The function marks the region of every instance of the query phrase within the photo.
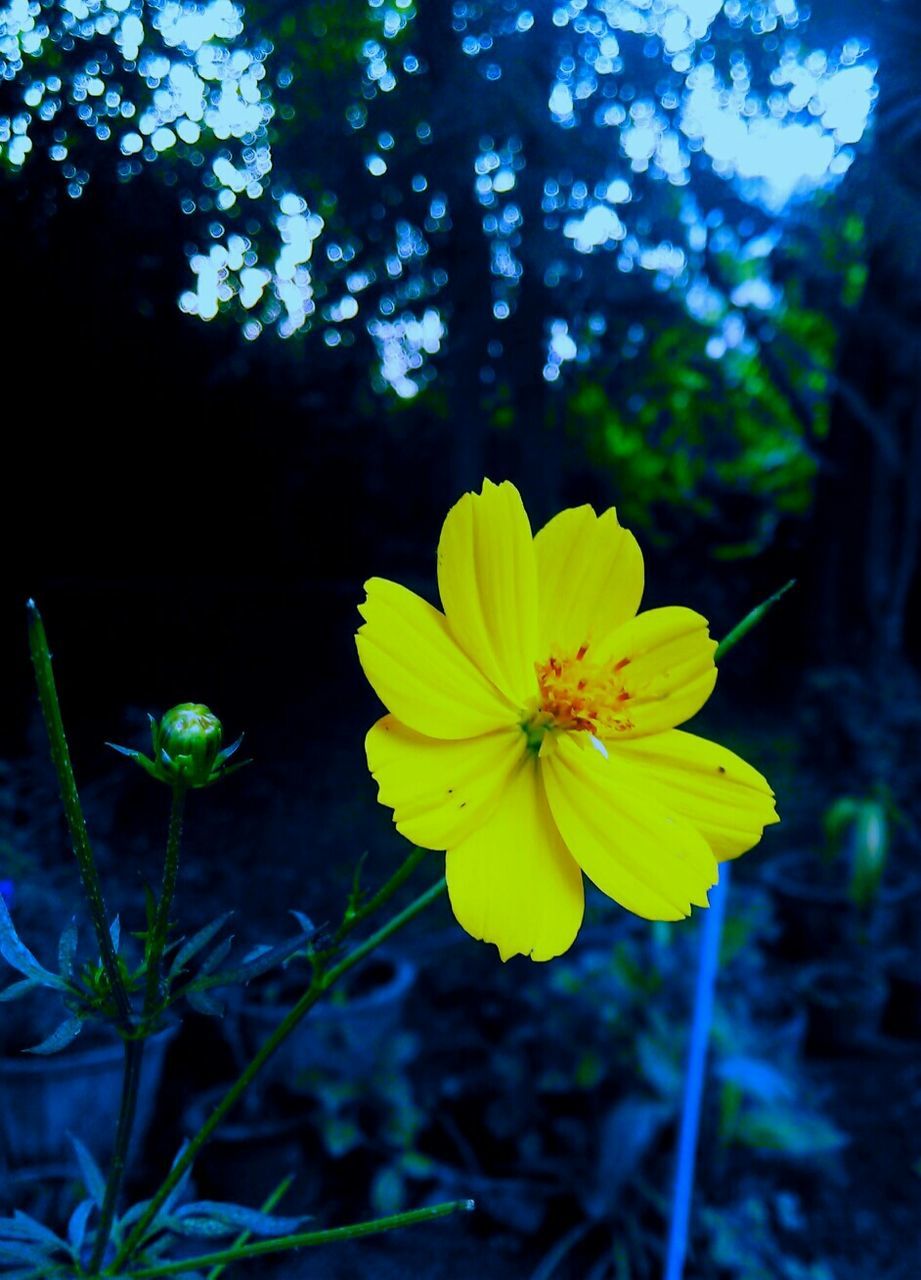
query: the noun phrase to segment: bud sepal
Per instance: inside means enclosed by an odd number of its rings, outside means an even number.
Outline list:
[[[110,743],[106,745],[137,762],[150,776],[173,787],[196,788],[208,787],[250,761],[240,761],[229,767],[227,763],[241,746],[243,734],[227,747],[222,747],[223,728],[216,716],[204,704],[184,703],[174,707],[159,720],[150,715],[152,758],[137,750]]]

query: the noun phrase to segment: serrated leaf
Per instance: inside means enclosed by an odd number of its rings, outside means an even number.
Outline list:
[[[82,1142],[72,1134],[67,1134],[74,1149],[85,1188],[97,1206],[102,1209],[105,1193],[105,1179],[93,1156]]]
[[[78,1252],[82,1248],[86,1235],[86,1231],[89,1218],[96,1206],[92,1199],[84,1199],[73,1212],[69,1220],[67,1230],[68,1239],[73,1250]]]
[[[71,1017],[62,1023],[42,1042],[24,1051],[34,1055],[50,1055],[62,1051],[75,1040],[82,1030],[83,1022],[79,1017]]]
[[[0,1002],[7,1002],[20,998],[33,990],[39,989],[41,984],[31,979],[23,979],[12,984],[0,992]]]
[[[195,933],[178,951],[169,970],[168,979],[171,983],[178,976],[192,958],[207,946],[216,935],[233,916],[233,910],[224,913]]]
[[[78,932],[75,918],[63,931],[60,937],[58,951],[58,966],[60,975],[66,980],[73,980],[75,976],[74,964],[78,940]]]
[[[43,1224],[20,1210],[15,1210],[13,1217],[0,1219],[0,1239],[30,1241],[34,1243],[42,1243],[49,1247],[63,1247],[64,1243],[56,1234]]]
[[[206,992],[190,988],[186,993],[186,997],[191,1008],[197,1012],[206,1016],[223,1017],[224,1007],[223,1003]]]
[[[15,969],[34,982],[43,986],[61,990],[67,990],[65,982],[57,975],[44,968],[18,937],[3,896],[0,894],[0,955]]]

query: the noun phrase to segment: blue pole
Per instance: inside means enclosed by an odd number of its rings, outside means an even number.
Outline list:
[[[715,987],[719,962],[719,949],[730,878],[730,863],[721,863],[719,881],[710,893],[710,905],[704,917],[699,964],[695,986],[693,1016],[686,1069],[664,1280],[682,1280],[686,1255],[695,1170],[695,1160]]]

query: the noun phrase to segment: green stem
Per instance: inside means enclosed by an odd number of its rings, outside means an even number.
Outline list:
[[[177,881],[184,809],[187,788],[181,783],[175,783],[172,788],[172,795],[164,870],[160,896],[147,951],[147,968],[144,1013],[148,1019],[154,1012],[158,1003],[160,966],[169,931],[169,917]]]
[[[471,1211],[476,1206],[472,1200],[459,1200],[328,1230],[297,1234],[252,1243],[186,1259],[167,1262],[131,1272],[129,1280],[152,1280],[156,1277],[179,1274],[214,1264],[221,1264],[298,1248],[320,1245],[357,1238],[389,1230],[431,1221],[459,1211]]]
[[[131,1024],[131,1006],[111,939],[101,885],[90,842],[75,780],[61,714],[48,644],[41,616],[34,602],[30,599],[27,604],[29,615],[29,643],[40,703],[48,735],[52,760],[58,779],[62,802],[84,892],[88,902],[103,965],[120,1023],[126,1028]]]
[[[124,1066],[121,1097],[113,1157],[107,1182],[88,1273],[91,1277],[98,1274],[110,1235],[127,1162],[128,1151],[135,1117],[144,1047],[144,1040],[137,1039],[124,1041]]]
[[[233,1108],[269,1059],[312,1007],[340,978],[381,944],[426,909],[447,887],[443,877],[329,970],[317,970],[309,987],[284,1017],[231,1086],[179,1157],[121,1247],[112,1269],[117,1274],[137,1247],[167,1196],[194,1162],[201,1150],[223,1119]]]
[[[391,878],[362,906],[348,910],[341,924],[331,939],[330,949],[334,948],[344,937],[391,898],[422,861],[429,856],[429,851],[415,847]]]
[[[725,655],[731,649],[752,629],[760,622],[768,611],[788,593],[796,584],[796,579],[792,579],[766,600],[749,612],[728,634],[718,645],[714,653],[714,662],[718,663]]]

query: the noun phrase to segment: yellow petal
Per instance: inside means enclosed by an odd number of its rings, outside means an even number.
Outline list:
[[[543,658],[552,652],[574,652],[585,643],[596,644],[636,614],[643,593],[644,573],[642,554],[634,536],[620,526],[613,508],[598,516],[588,505],[562,511],[540,530],[534,540],[538,574],[540,651]]]
[[[447,853],[447,878],[450,900],[457,920],[472,937],[496,944],[503,961],[516,954],[528,955],[535,960],[548,960],[566,951],[573,943],[582,922],[584,904],[581,872],[565,848],[549,812],[536,759],[530,756],[514,775],[491,819],[461,844]]]
[[[379,786],[379,802],[393,808],[395,826],[406,838],[425,848],[443,850],[456,846],[490,818],[526,750],[524,734],[518,726],[472,739],[443,741],[420,735],[391,716],[385,716],[372,727],[365,739],[369,767]]]
[[[610,749],[622,769],[635,770],[635,785],[656,791],[671,810],[698,829],[720,861],[738,856],[759,842],[764,826],[780,821],[775,810],[772,790],[763,776],[736,754],[717,744],[678,729],[647,737],[611,742]]]
[[[439,738],[456,739],[472,737],[515,723],[517,712],[459,648],[442,614],[410,590],[387,580],[375,578],[366,583],[367,601],[358,609],[366,621],[355,636],[363,672],[384,704],[398,719],[418,732]]]
[[[568,849],[589,878],[606,894],[625,908],[646,919],[673,920],[689,915],[691,904],[705,907],[707,890],[717,881],[717,865],[711,850],[698,831],[663,805],[659,795],[638,782],[636,769],[623,767],[613,747],[607,759],[594,749],[587,734],[568,733],[545,739],[539,761],[550,809]]]
[[[537,587],[533,545],[529,523],[517,489],[507,481],[497,486],[484,479],[482,494],[466,493],[446,516],[438,548],[438,582],[442,603],[453,634],[471,661],[518,706],[524,706],[536,692]]]
[[[628,696],[622,704],[625,716],[632,727],[624,730],[623,737],[647,735],[675,727],[693,716],[707,701],[715,685],[717,672],[713,659],[716,643],[709,637],[707,620],[688,608],[674,606],[645,611],[614,632],[602,646],[606,660],[614,667]]]

